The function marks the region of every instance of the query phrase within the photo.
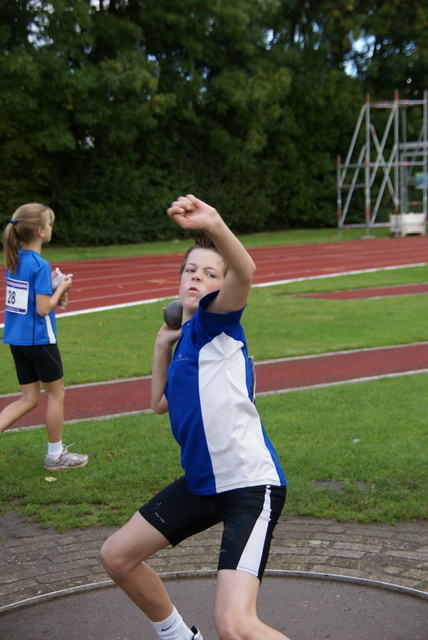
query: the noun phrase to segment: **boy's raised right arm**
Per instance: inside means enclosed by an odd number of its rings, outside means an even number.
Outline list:
[[[168,210],[168,214],[181,228],[200,230],[205,232],[212,240],[228,266],[228,270],[219,294],[210,306],[210,310],[216,313],[225,313],[237,310],[245,306],[252,283],[256,267],[251,257],[242,244],[229,228],[223,220],[217,210],[192,195],[188,195],[175,201]]]

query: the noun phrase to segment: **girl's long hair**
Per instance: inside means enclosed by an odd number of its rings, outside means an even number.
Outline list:
[[[30,242],[33,238],[38,228],[42,227],[45,223],[46,219],[44,214],[47,212],[49,216],[51,225],[53,224],[55,217],[54,213],[50,208],[43,204],[35,203],[21,205],[15,212],[7,225],[3,233],[3,244],[6,268],[10,270],[11,274],[15,272],[18,265],[18,253],[20,248],[25,244]]]

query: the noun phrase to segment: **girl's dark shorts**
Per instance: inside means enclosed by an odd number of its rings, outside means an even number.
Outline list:
[[[46,345],[20,346],[10,345],[11,352],[14,359],[18,380],[20,385],[30,384],[39,381],[46,383],[52,382],[63,378],[63,368],[60,353],[57,344],[48,344]]]
[[[190,492],[185,478],[183,476],[157,494],[139,510],[140,514],[175,546],[185,539],[221,522],[224,526],[218,565],[218,569],[228,569],[245,571],[262,579],[268,556],[273,533],[285,502],[286,488],[267,485],[238,489],[208,496],[199,496]]]

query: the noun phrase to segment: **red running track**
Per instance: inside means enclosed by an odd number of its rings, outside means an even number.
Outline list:
[[[408,265],[425,264],[428,253],[428,238],[423,236],[314,245],[304,245],[250,250],[258,268],[255,284],[260,286],[269,283],[359,271],[367,271]],[[428,366],[428,342],[411,345],[279,360],[256,365],[258,394],[290,391],[299,388],[318,386],[352,380],[426,371]],[[178,280],[177,275],[181,256],[164,256],[129,258],[114,260],[93,260],[58,264],[63,272],[73,272],[75,276],[70,306],[77,312],[87,309],[174,296],[177,291]],[[67,387],[65,421],[71,421],[138,412],[148,409],[150,398],[150,377],[71,387]],[[43,424],[45,409],[43,394],[40,406],[15,424],[15,428]],[[394,291],[393,295],[408,295],[412,293],[426,293],[426,287],[416,290],[412,284],[408,292],[402,288]],[[0,410],[15,397],[0,395]],[[375,295],[391,295],[385,287],[374,291]]]
[[[323,277],[352,272],[359,272],[428,263],[428,236],[410,236],[401,238],[372,239],[303,245],[283,246],[253,249],[249,250],[257,266],[254,284],[260,286],[284,281],[317,277]],[[63,273],[74,273],[73,286],[66,314],[78,313],[85,310],[128,304],[177,296],[178,287],[178,272],[183,254],[146,256],[116,259],[99,259],[54,263],[51,267],[60,267]],[[4,273],[0,273],[0,300],[5,298]],[[0,323],[3,323],[3,308],[0,315]],[[57,310],[58,316],[65,314]]]
[[[257,395],[266,395],[271,393],[288,392],[301,389],[366,379],[420,372],[428,372],[428,342],[411,345],[326,354],[301,358],[284,359],[256,364],[257,388]],[[142,412],[150,408],[150,376],[135,379],[68,387],[66,393],[65,422]],[[15,424],[15,428],[43,424],[45,413],[45,398],[43,393],[40,405],[34,410]],[[0,409],[13,400],[15,396],[0,396]]]

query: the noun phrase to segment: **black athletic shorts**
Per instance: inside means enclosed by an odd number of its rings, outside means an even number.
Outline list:
[[[48,344],[46,345],[22,346],[10,345],[11,352],[14,359],[18,380],[20,385],[30,384],[39,381],[49,383],[63,378],[63,368],[60,353],[57,344]]]
[[[268,556],[273,533],[285,502],[286,488],[267,485],[238,489],[207,496],[198,496],[189,491],[186,479],[182,477],[158,493],[138,511],[153,526],[164,535],[173,546],[185,539],[221,522],[224,526],[218,565],[218,569],[228,569],[245,571],[262,579]]]

